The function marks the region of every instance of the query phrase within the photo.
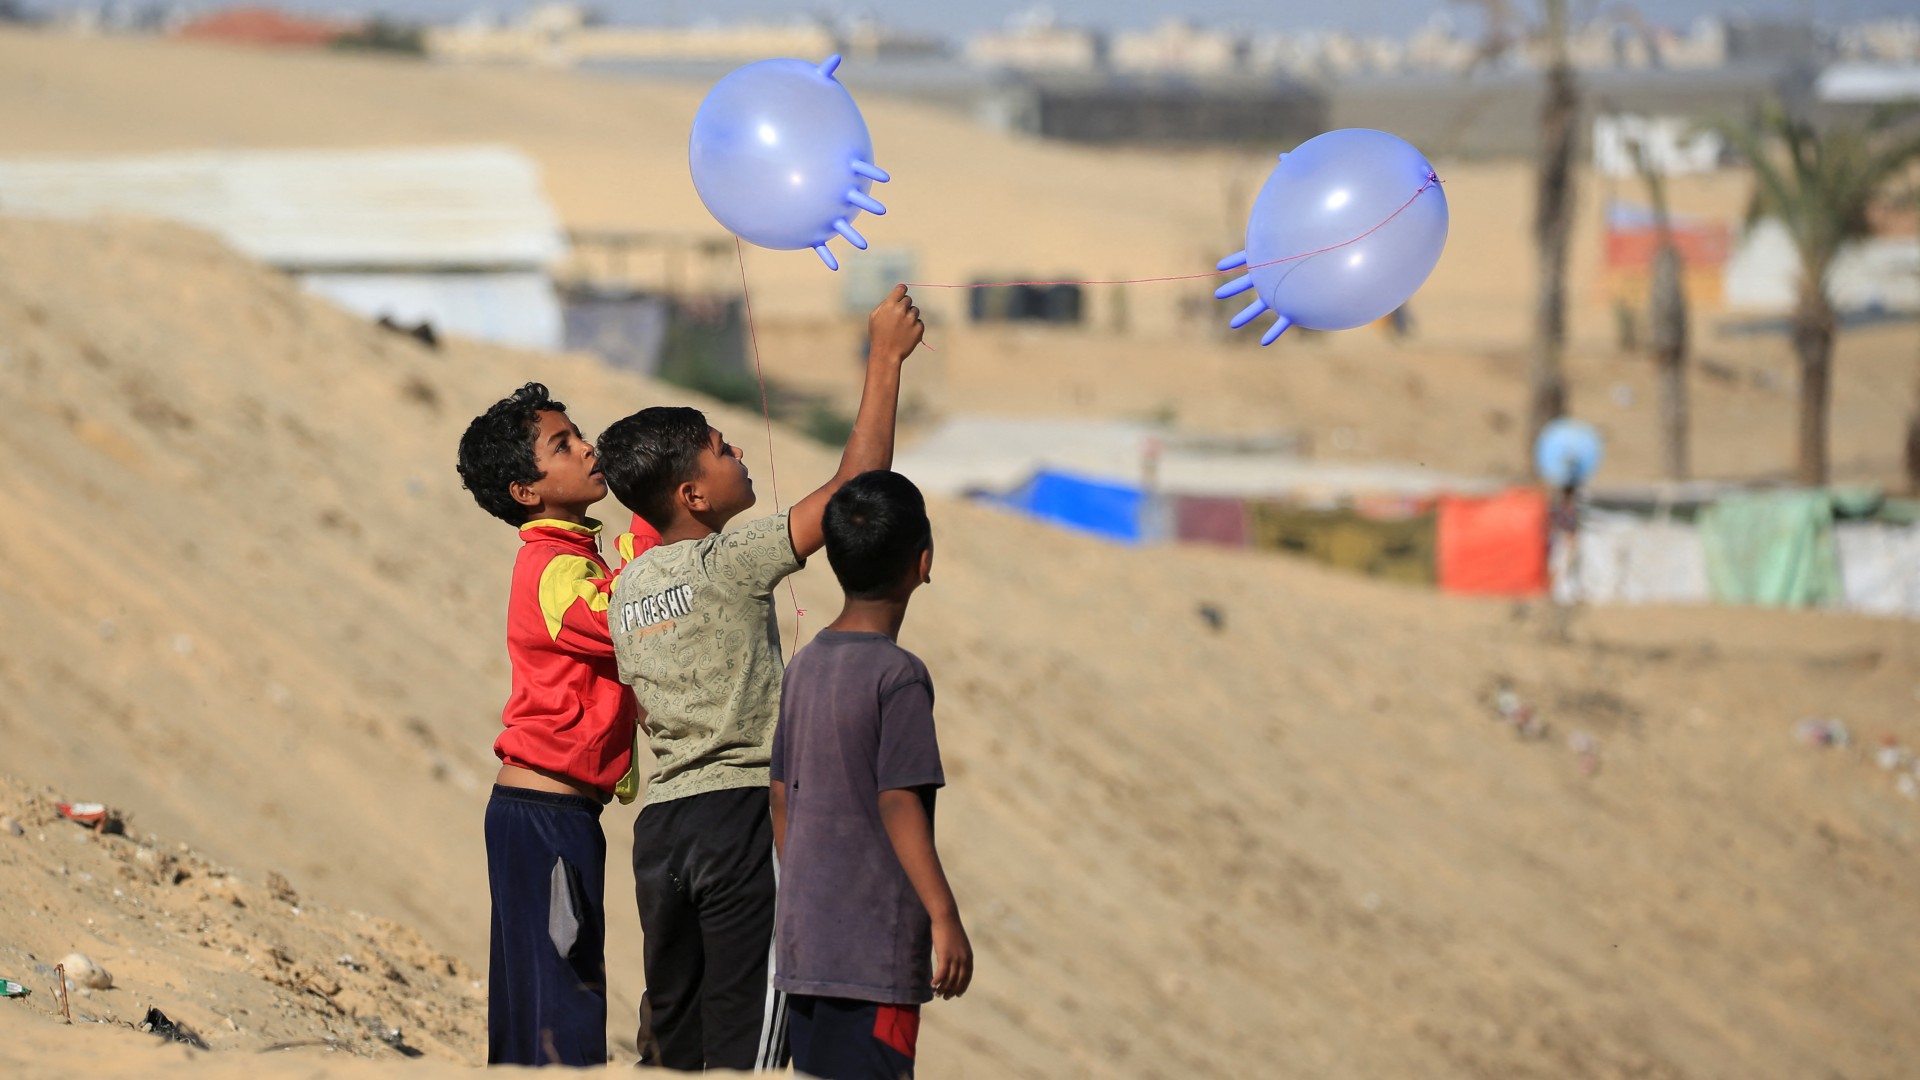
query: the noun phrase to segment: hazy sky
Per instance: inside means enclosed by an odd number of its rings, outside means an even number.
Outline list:
[[[1054,0],[1049,6],[1062,21],[1113,28],[1149,25],[1171,17],[1187,17],[1201,22],[1283,30],[1328,27],[1398,36],[1411,32],[1435,13],[1449,10],[1467,26],[1475,25],[1470,7],[1441,0],[1264,0]],[[1000,24],[1013,14],[1036,6],[1028,0],[896,0],[892,3],[856,0],[584,0],[616,22],[681,24],[695,21],[746,18],[788,18],[802,13],[841,17],[874,13],[893,25],[954,35]],[[1710,11],[1796,17],[1814,16],[1829,24],[1920,10],[1914,0],[1641,0],[1636,4],[1651,20],[1677,26]],[[268,0],[289,8],[336,13],[385,13],[412,18],[447,19],[480,7],[504,14],[524,10],[533,0]],[[95,5],[99,0],[27,0],[30,7],[43,10]],[[1576,16],[1615,6],[1616,0],[1571,0]],[[239,0],[187,0],[187,7],[216,8]],[[1522,10],[1536,6],[1528,0],[1512,0]],[[117,0],[138,5],[144,0]]]

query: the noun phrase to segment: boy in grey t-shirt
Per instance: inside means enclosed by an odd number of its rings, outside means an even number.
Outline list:
[[[891,465],[901,367],[925,331],[911,299],[900,286],[870,316],[870,351],[860,408],[836,475],[787,512],[728,531],[729,522],[756,502],[741,452],[691,408],[649,408],[608,426],[596,446],[608,486],[623,503],[660,532],[660,544],[626,566],[615,585],[608,613],[618,671],[645,709],[655,769],[633,834],[636,896],[643,929],[646,983],[640,1037],[642,1063],[686,1070],[775,1068],[786,1059],[784,999],[768,983],[776,882],[766,783],[782,673],[772,589],[822,546],[821,518],[829,498],[851,477]]]
[[[932,837],[935,790],[945,784],[933,719],[933,688],[925,664],[895,643],[911,594],[931,578],[932,540],[923,498],[911,482],[894,472],[871,472],[850,480],[828,503],[823,525],[828,558],[847,598],[841,614],[797,654],[788,668],[771,763],[773,828],[783,870],[779,888],[775,986],[788,994],[792,1062],[799,1073],[833,1080],[893,1080],[913,1073],[921,1003],[964,993],[972,977],[972,952]]]

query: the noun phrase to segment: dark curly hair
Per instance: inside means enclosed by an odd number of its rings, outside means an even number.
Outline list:
[[[700,475],[700,456],[710,445],[710,426],[702,411],[688,407],[649,407],[609,425],[596,443],[599,464],[610,490],[622,504],[662,532],[672,524],[674,494],[679,485],[695,479]]]
[[[514,483],[532,484],[545,476],[536,464],[534,446],[542,412],[566,412],[566,405],[552,399],[543,383],[529,382],[473,419],[460,439],[456,466],[465,487],[483,510],[517,527],[527,521],[527,509],[513,499],[509,487]]]
[[[896,472],[877,470],[859,474],[841,486],[830,499],[824,511],[822,524],[828,561],[845,594],[853,599],[881,599],[891,592],[931,543],[930,524],[921,492],[908,478]]]

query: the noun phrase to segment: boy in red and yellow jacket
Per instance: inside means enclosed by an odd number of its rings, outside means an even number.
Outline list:
[[[599,822],[601,809],[630,770],[638,709],[630,690],[618,681],[606,613],[614,575],[598,549],[601,525],[586,512],[608,492],[592,445],[539,383],[529,383],[473,420],[460,441],[458,471],[482,509],[519,528],[522,541],[508,598],[507,641],[512,687],[494,752],[502,760],[484,822],[492,909],[488,1062],[492,1063],[602,1065],[607,1059],[603,897],[605,841]],[[628,560],[658,540],[643,522],[618,544]]]

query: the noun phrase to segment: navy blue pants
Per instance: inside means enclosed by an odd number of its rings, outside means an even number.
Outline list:
[[[604,891],[605,838],[599,822],[602,806],[581,796],[495,786],[486,810],[485,834],[492,905],[488,1018],[488,1064],[601,1066],[607,1062]]]
[[[789,998],[789,1034],[793,1066],[798,1073],[824,1080],[902,1080],[913,1077],[920,1017],[919,1005],[897,1005],[836,998],[794,995]]]

